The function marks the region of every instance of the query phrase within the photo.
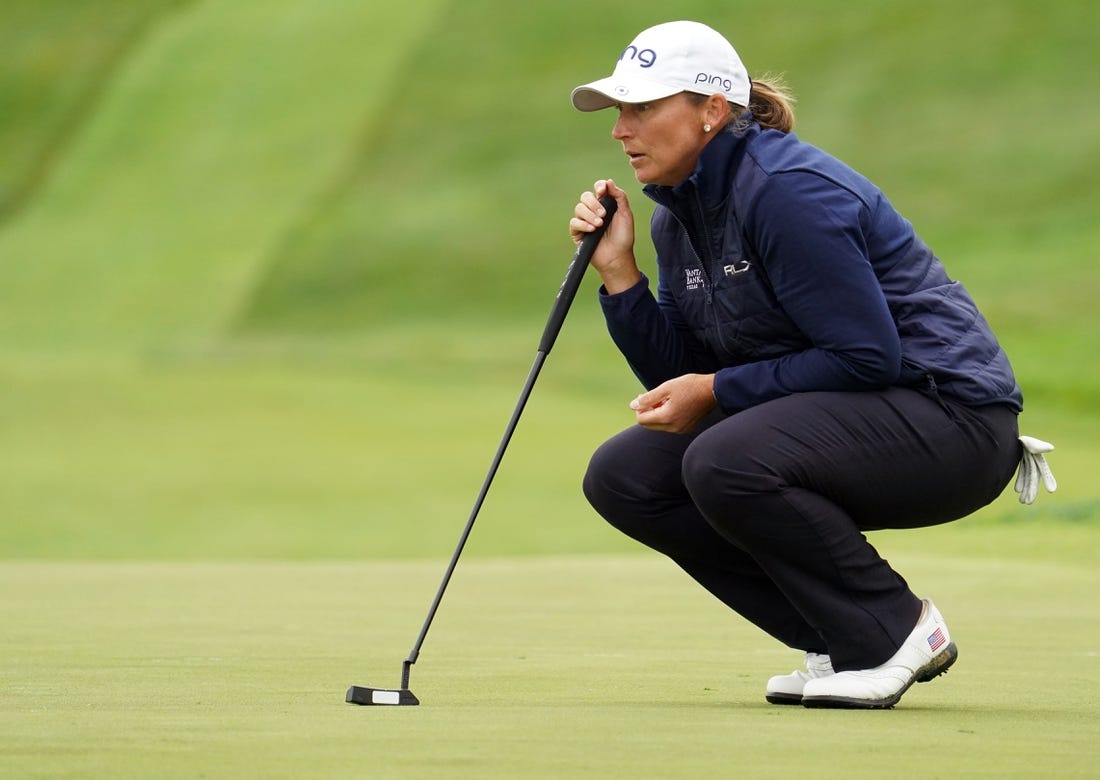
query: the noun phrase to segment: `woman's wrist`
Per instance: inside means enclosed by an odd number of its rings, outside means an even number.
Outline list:
[[[629,262],[622,267],[611,269],[603,269],[599,271],[604,288],[609,295],[614,295],[630,289],[641,281],[642,275],[635,263]]]

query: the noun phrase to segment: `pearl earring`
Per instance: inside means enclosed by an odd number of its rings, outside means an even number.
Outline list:
[[[711,124],[707,123],[703,125],[704,132],[708,133],[712,130]]]

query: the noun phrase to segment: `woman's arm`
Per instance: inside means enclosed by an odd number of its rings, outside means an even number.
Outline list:
[[[762,260],[777,300],[791,320],[811,340],[812,348],[773,359],[718,370],[714,388],[720,406],[728,414],[781,396],[810,391],[853,391],[886,387],[898,380],[901,368],[901,346],[898,332],[867,251],[864,230],[870,219],[869,207],[851,192],[813,173],[799,172],[774,176],[746,215],[746,232]]]

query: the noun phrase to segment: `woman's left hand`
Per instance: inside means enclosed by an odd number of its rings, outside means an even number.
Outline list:
[[[708,414],[716,407],[717,403],[713,390],[714,374],[688,374],[668,381],[651,390],[636,397],[629,405],[635,411],[638,424],[652,430],[679,433],[689,432]]]

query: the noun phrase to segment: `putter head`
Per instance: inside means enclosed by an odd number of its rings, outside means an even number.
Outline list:
[[[360,705],[419,705],[419,700],[408,688],[396,689],[381,689],[351,685],[347,690],[345,702]]]

